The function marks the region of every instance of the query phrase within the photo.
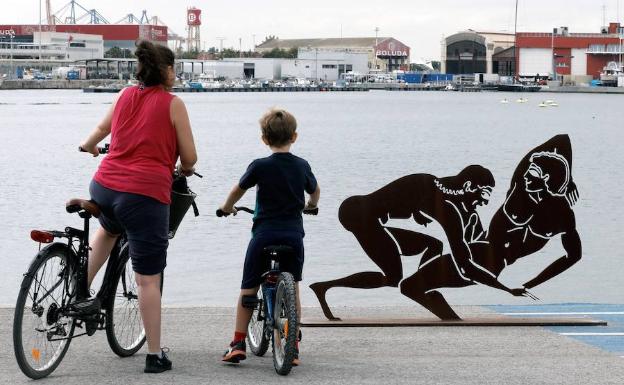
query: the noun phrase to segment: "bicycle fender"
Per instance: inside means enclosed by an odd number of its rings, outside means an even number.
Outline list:
[[[43,248],[38,252],[29,265],[28,269],[24,276],[27,276],[39,261],[50,253],[55,252],[66,253],[70,259],[74,252],[69,248],[67,244],[59,242],[55,242],[48,245]],[[25,286],[28,286],[28,282],[23,280],[20,287],[21,289],[25,289]]]

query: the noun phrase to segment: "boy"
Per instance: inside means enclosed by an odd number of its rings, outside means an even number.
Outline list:
[[[257,185],[256,204],[252,230],[252,236],[246,254],[240,295],[238,300],[234,338],[222,358],[224,362],[237,363],[246,358],[246,343],[247,327],[252,315],[253,309],[243,307],[243,296],[255,296],[262,281],[261,275],[267,270],[267,262],[262,259],[262,251],[264,247],[278,244],[291,246],[295,251],[292,260],[280,262],[280,269],[292,273],[296,282],[297,304],[297,313],[300,318],[300,306],[298,282],[302,280],[302,271],[304,259],[302,210],[316,208],[320,197],[320,189],[307,161],[290,153],[290,147],[297,140],[296,121],[293,115],[283,109],[272,109],[263,115],[260,121],[262,140],[272,151],[272,156],[254,160],[240,180],[233,188],[221,208],[224,212],[236,214],[234,205],[245,193],[247,189]],[[298,346],[293,365],[299,365]],[[304,191],[311,196],[305,205],[305,200]]]

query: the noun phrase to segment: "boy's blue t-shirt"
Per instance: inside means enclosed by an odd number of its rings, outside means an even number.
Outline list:
[[[257,185],[256,202],[252,233],[256,234],[263,231],[280,230],[290,230],[299,231],[304,234],[302,215],[302,211],[305,206],[305,200],[304,191],[311,195],[317,188],[317,181],[307,161],[290,153],[274,153],[268,157],[254,160],[249,166],[239,182],[239,187],[246,190]]]

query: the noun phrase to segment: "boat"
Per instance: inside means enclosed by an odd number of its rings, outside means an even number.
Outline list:
[[[500,103],[505,104],[509,103],[508,102],[508,100],[506,98],[502,100],[501,99]]]
[[[614,87],[618,85],[618,77],[624,75],[623,66],[614,61],[611,61],[605,66],[600,74],[601,86],[610,86]]]
[[[541,90],[541,86],[537,85],[533,85],[521,84],[515,83],[517,84],[499,84],[497,88],[499,90],[497,91],[512,92],[536,92]]]
[[[542,102],[537,106],[542,107],[548,107],[549,105],[543,101],[544,102]]]
[[[528,101],[528,99],[526,98],[520,98],[515,101],[518,103],[527,103]]]

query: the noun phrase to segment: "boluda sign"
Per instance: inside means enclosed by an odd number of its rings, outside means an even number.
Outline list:
[[[0,29],[0,36],[10,36],[8,37],[14,38],[16,34],[14,29]]]
[[[378,44],[375,48],[376,56],[381,57],[409,57],[410,48],[402,43],[394,39],[388,39]]]

